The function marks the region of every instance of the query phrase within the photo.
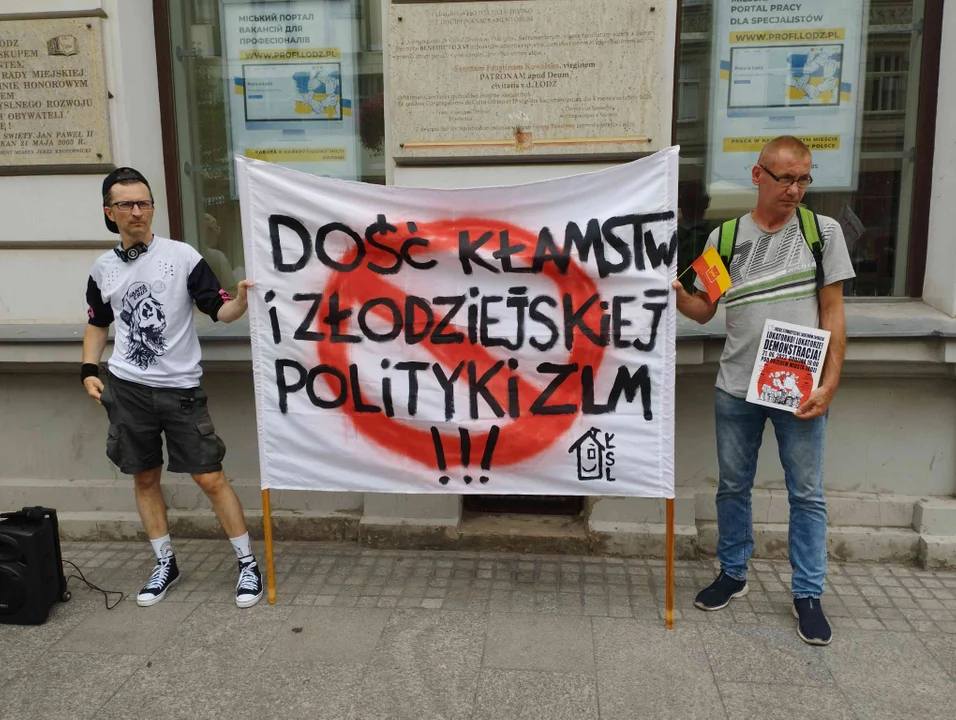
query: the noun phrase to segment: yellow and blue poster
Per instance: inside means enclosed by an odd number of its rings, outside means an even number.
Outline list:
[[[231,153],[279,164],[323,177],[354,180],[359,178],[360,141],[352,104],[357,92],[357,8],[354,0],[313,0],[309,2],[237,2],[223,1],[223,52],[228,86]]]
[[[715,4],[714,72],[711,96],[711,154],[708,173],[713,192],[751,186],[751,170],[763,145],[778,135],[793,135],[802,139],[813,153],[814,190],[855,190],[860,142],[859,134],[864,66],[862,62],[868,0],[807,0],[791,3],[770,3],[751,0],[730,0]]]

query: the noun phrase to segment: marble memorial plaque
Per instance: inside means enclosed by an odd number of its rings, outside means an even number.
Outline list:
[[[391,153],[398,163],[434,158],[630,155],[653,151],[670,145],[677,2],[660,0],[497,0],[478,2],[452,0],[443,2],[391,4],[389,23],[389,132]]]
[[[45,172],[68,172],[99,171],[112,163],[108,102],[102,44],[101,18],[76,18],[0,21],[0,174],[41,174]]]

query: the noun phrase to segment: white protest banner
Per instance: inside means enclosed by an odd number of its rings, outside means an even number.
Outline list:
[[[675,306],[670,285],[676,274],[676,199],[678,148],[669,148],[649,157],[599,172],[517,186],[451,190],[387,187],[316,177],[246,158],[236,158],[248,276],[256,283],[249,300],[262,488],[367,492],[598,495],[674,497]]]
[[[860,141],[859,133],[864,73],[862,62],[867,0],[804,0],[798,3],[770,3],[751,0],[730,0],[714,3],[714,69],[711,92],[711,156],[708,168],[712,191],[751,186],[751,170],[764,143],[779,135],[799,136],[813,152],[813,190],[855,189]]]

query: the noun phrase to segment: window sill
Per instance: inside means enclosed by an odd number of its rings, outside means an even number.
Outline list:
[[[847,363],[907,363],[942,365],[956,364],[956,320],[917,300],[852,302],[846,304],[848,342]],[[75,364],[79,362],[84,324],[0,324],[0,364],[40,365]],[[724,312],[722,307],[710,322],[702,326],[679,315],[677,325],[678,365],[704,365],[718,361],[726,333]],[[248,317],[231,324],[215,323],[198,313],[195,321],[203,346],[205,363],[250,363]]]
[[[956,318],[950,317],[919,300],[875,300],[851,301],[844,304],[848,338],[879,338],[883,339],[902,338],[956,338]],[[678,316],[678,340],[726,338],[725,316],[723,307],[719,307],[717,314],[710,322],[702,326],[682,316]]]

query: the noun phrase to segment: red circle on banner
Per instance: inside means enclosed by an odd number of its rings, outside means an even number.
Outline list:
[[[487,252],[500,249],[500,231],[507,231],[509,246],[524,245],[512,258],[522,258],[530,267],[538,235],[509,223],[484,219],[469,218],[420,224],[413,233],[402,229],[385,237],[378,236],[375,241],[398,249],[410,237],[428,238],[428,247],[411,247],[412,256],[427,251],[457,252],[460,232],[468,231],[474,239],[488,232],[493,236],[482,246]],[[366,244],[366,256],[361,266],[349,272],[333,271],[324,290],[318,318],[327,316],[329,296],[337,292],[340,309],[353,308],[375,298],[388,298],[403,308],[407,294],[369,269],[369,261],[389,267],[396,261],[393,255]],[[521,415],[502,426],[494,451],[494,466],[515,464],[544,451],[570,428],[578,413],[564,415]],[[347,403],[340,407],[359,432],[383,448],[428,467],[436,467],[431,433],[378,413],[360,413],[355,411],[353,402],[350,408]],[[477,376],[481,375],[502,359],[478,344],[433,344],[429,338],[419,342],[442,366],[456,368],[461,361],[475,361]],[[575,307],[579,307],[597,292],[597,287],[580,266],[571,260],[566,274],[561,274],[552,263],[547,263],[540,273],[556,284],[561,294],[570,296]],[[519,397],[525,399],[521,412],[527,410],[527,397],[537,398],[542,389],[506,366],[487,383],[487,388],[503,408],[507,408],[507,379],[513,377],[517,379]],[[325,339],[317,343],[320,362],[336,368],[348,378],[351,361],[348,343],[331,343],[327,333]],[[603,359],[605,348],[577,338],[565,362],[598,369]],[[574,391],[566,382],[549,398],[549,405],[574,404],[581,410],[582,391],[579,383]],[[457,433],[453,435],[441,434],[447,468],[462,465]],[[599,327],[601,315],[600,302],[594,302],[581,319],[591,329]],[[488,432],[471,434],[472,457],[482,457],[488,438]],[[353,250],[339,261],[348,266],[355,260],[357,250]]]

